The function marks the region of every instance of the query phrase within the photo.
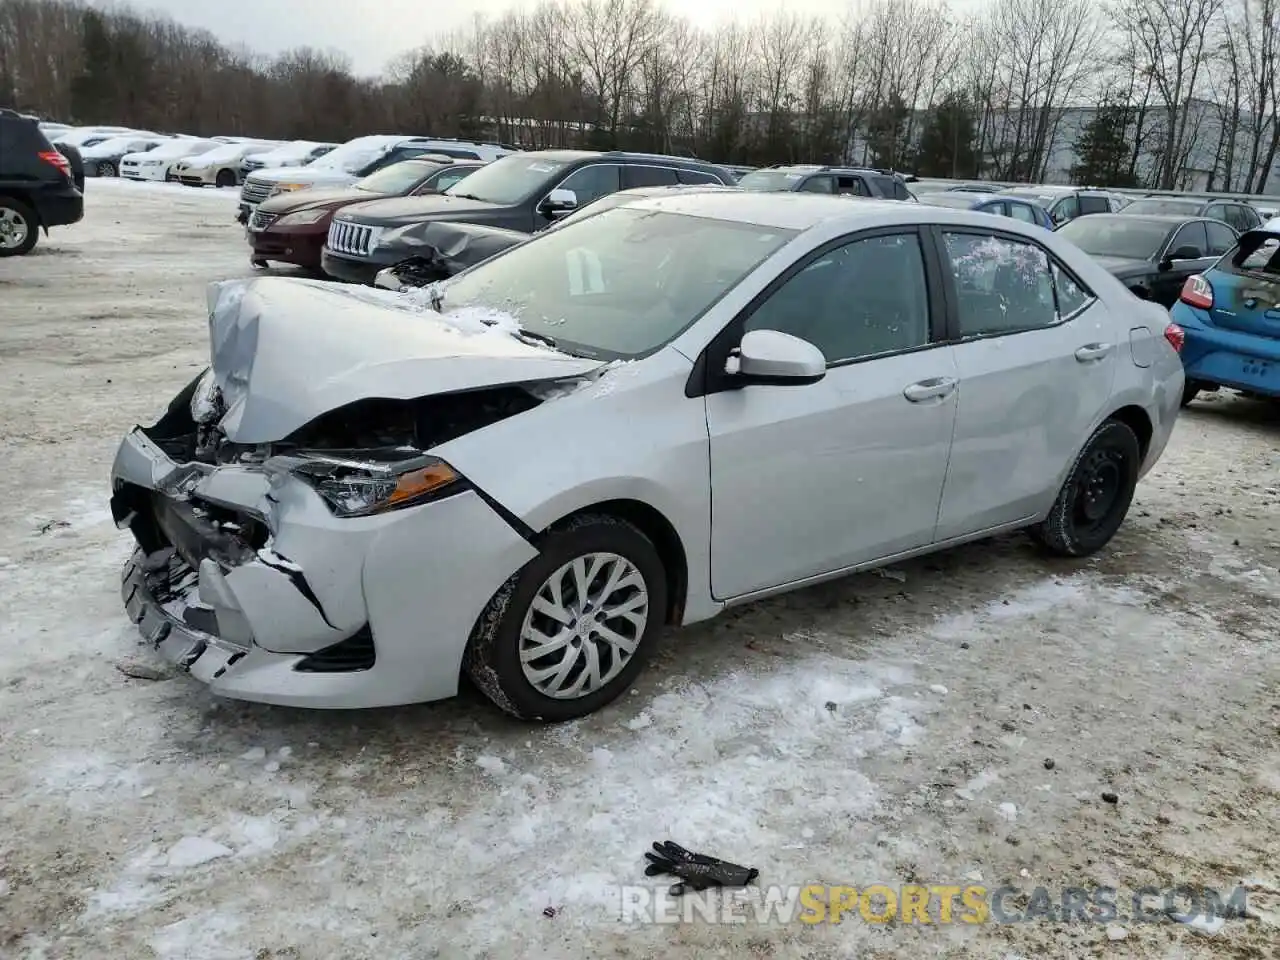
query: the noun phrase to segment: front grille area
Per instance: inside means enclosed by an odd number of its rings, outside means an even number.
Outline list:
[[[330,228],[327,241],[330,250],[344,254],[363,257],[369,255],[376,246],[380,228],[355,223],[335,221]]]
[[[269,197],[274,185],[270,182],[248,177],[243,184],[240,197],[241,201],[248,204],[255,205],[264,201]]]
[[[267,229],[278,217],[278,215],[255,210],[250,219],[249,225],[251,230],[256,231],[262,231]]]

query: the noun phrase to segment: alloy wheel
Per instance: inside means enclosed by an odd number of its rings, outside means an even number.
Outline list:
[[[650,595],[642,573],[629,560],[615,553],[588,553],[562,565],[547,578],[535,594],[520,631],[519,656],[525,679],[540,693],[552,699],[573,699],[588,696],[611,682],[629,663],[644,635],[650,612]]]
[[[30,226],[24,216],[16,210],[10,208],[0,207],[0,248],[9,249],[17,249],[25,243],[29,234]]]

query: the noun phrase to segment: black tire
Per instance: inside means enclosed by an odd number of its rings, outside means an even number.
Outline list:
[[[1132,428],[1119,420],[1109,419],[1096,429],[1076,459],[1047,518],[1028,531],[1045,549],[1060,556],[1081,557],[1093,554],[1109,542],[1125,519],[1135,491],[1141,462],[1140,444]]]
[[[98,162],[96,169],[98,177],[117,177],[117,169],[114,163],[109,161]]]
[[[1180,405],[1185,408],[1195,399],[1203,388],[1202,384],[1197,381],[1191,380],[1185,382]]]
[[[223,169],[218,172],[215,178],[215,183],[216,187],[221,188],[232,187],[236,185],[238,181],[235,173],[230,170]]]
[[[264,270],[269,268],[269,263],[266,259],[253,257],[250,260],[251,267],[258,270]]]
[[[517,718],[556,722],[577,718],[592,713],[612,701],[630,686],[651,652],[664,621],[667,608],[667,583],[664,565],[652,541],[634,525],[609,515],[591,514],[576,517],[547,534],[538,556],[514,575],[495,594],[474,627],[463,662],[472,681],[501,709]],[[539,691],[525,675],[521,661],[521,633],[526,615],[546,582],[564,565],[593,553],[610,553],[626,559],[639,574],[648,593],[647,616],[634,650],[617,675],[591,693],[572,698],[556,698]],[[601,658],[611,653],[607,645],[588,638],[574,645],[594,644]]]
[[[21,222],[25,230],[22,240],[15,246],[0,245],[0,257],[22,256],[30,252],[37,244],[39,232],[39,223],[35,210],[19,199],[0,196],[0,220],[8,220],[12,217]]]

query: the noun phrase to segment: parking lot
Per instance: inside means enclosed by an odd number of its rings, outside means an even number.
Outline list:
[[[151,419],[206,362],[205,283],[251,273],[231,191],[95,180],[88,188],[84,222],[56,232],[30,256],[0,261],[0,714],[0,955],[59,958],[782,957],[1267,957],[1280,935],[1280,405],[1209,394],[1188,408],[1114,544],[1087,563],[1048,561],[1022,536],[1005,537],[740,609],[703,626],[670,634],[631,695],[585,720],[549,728],[513,722],[472,690],[450,703],[361,713],[312,713],[222,701],[148,657],[121,607],[117,577],[131,540],[113,527],[107,507],[110,460],[124,430]],[[760,869],[761,885],[980,884],[990,888],[1143,887],[1246,885],[1254,915],[1209,933],[1175,922],[1125,922],[1095,923],[869,924],[854,913],[839,924],[640,924],[625,917],[618,885],[644,884],[642,851],[664,838]]]

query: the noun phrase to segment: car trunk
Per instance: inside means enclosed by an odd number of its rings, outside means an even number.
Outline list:
[[[1280,235],[1258,230],[1242,235],[1236,250],[1208,277],[1214,289],[1214,304],[1210,311],[1210,318],[1216,327],[1264,337],[1280,338]]]

